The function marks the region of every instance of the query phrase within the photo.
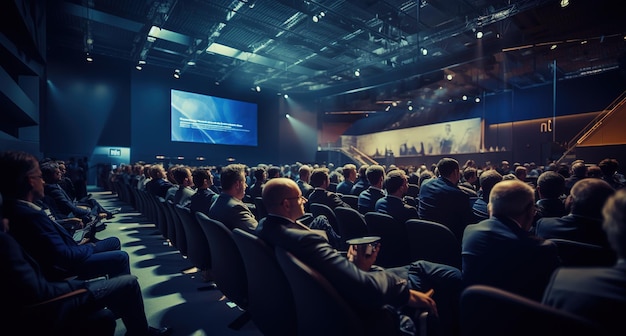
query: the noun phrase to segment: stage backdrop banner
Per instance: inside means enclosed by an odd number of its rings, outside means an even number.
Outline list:
[[[475,153],[479,151],[481,140],[481,118],[468,119],[435,124],[402,129],[393,130],[361,135],[341,135],[342,147],[348,147],[353,146],[371,157],[379,157],[387,155],[401,156],[432,155],[467,153]]]

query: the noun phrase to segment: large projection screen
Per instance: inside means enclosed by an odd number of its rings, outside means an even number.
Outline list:
[[[227,145],[258,146],[257,104],[251,103],[171,89],[171,141],[182,142],[188,142]]]

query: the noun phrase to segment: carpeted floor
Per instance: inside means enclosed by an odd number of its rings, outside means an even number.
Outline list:
[[[149,324],[153,326],[170,326],[175,336],[192,335],[224,335],[255,336],[262,335],[251,320],[239,330],[228,329],[228,324],[238,317],[242,312],[237,306],[230,308],[228,299],[218,290],[199,291],[198,288],[208,285],[202,281],[199,273],[183,274],[183,270],[190,268],[191,264],[173,247],[164,244],[165,240],[158,232],[154,224],[130,205],[122,202],[114,194],[91,187],[89,191],[105,208],[121,207],[121,212],[112,219],[107,221],[107,229],[97,234],[98,239],[113,236],[121,240],[123,250],[129,254],[132,274],[137,276],[142,289],[146,313]],[[125,335],[125,327],[119,319],[115,336]]]

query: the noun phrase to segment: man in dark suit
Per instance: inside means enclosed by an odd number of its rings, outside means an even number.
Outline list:
[[[264,184],[267,180],[267,173],[264,167],[257,167],[254,173],[254,184],[247,189],[247,193],[252,203],[256,197],[262,197],[262,188]]]
[[[587,167],[583,160],[577,160],[572,163],[570,170],[571,170],[571,174],[569,178],[566,178],[565,185],[565,195],[569,195],[571,190],[576,183],[581,180],[587,178]]]
[[[346,195],[350,194],[353,187],[357,178],[357,170],[355,164],[345,164],[342,170],[342,174],[344,178],[337,186],[336,192],[342,194]]]
[[[189,206],[191,214],[193,215],[197,212],[202,212],[208,216],[209,210],[213,202],[219,195],[209,188],[213,183],[213,176],[206,168],[195,168],[192,174],[193,181],[197,188],[196,193],[191,196]]]
[[[178,181],[179,187],[174,196],[173,203],[188,207],[190,200],[191,196],[195,194],[195,191],[192,187],[194,186],[190,167],[184,166],[177,166],[172,173],[175,180]]]
[[[304,214],[304,200],[297,185],[289,179],[282,178],[269,181],[263,190],[263,201],[268,211],[268,216],[261,221],[256,231],[257,235],[271,246],[278,246],[293,254],[309,266],[321,273],[347,302],[359,313],[369,327],[375,327],[375,312],[386,304],[398,307],[404,306],[425,308],[433,312],[442,307],[436,307],[434,301],[422,292],[439,285],[445,283],[449,291],[453,291],[460,278],[457,270],[452,267],[424,262],[416,262],[410,266],[389,270],[385,270],[374,266],[377,250],[371,255],[359,254],[358,249],[351,249],[347,259],[330,246],[324,237],[312,231],[296,221]],[[435,287],[435,296],[440,291]],[[446,289],[441,289],[443,295]],[[436,268],[440,272],[433,272]]]
[[[466,226],[462,242],[462,261],[463,281],[466,286],[481,284],[493,286],[539,301],[553,271],[559,266],[560,262],[555,244],[542,240],[528,233],[533,221],[535,213],[533,189],[524,182],[517,180],[506,180],[496,184],[491,191],[489,205],[491,217],[476,224]]]
[[[605,233],[602,229],[602,208],[607,199],[614,193],[614,189],[607,183],[600,179],[584,179],[576,183],[571,190],[570,196],[571,208],[569,215],[561,217],[546,217],[538,219],[536,226],[536,235],[546,239],[557,238],[577,241],[609,248],[607,238]]]
[[[464,228],[469,224],[475,222],[473,214],[471,209],[469,196],[458,188],[458,184],[461,175],[458,161],[451,158],[443,158],[438,162],[437,167],[440,177],[420,186],[418,212],[420,218],[442,224],[448,227],[460,241],[463,235]]]
[[[9,221],[4,219],[0,212],[0,267],[3,271],[3,275],[0,279],[0,295],[3,299],[2,319],[9,323],[2,326],[3,330],[9,334],[81,334],[110,335],[114,333],[115,325],[107,323],[108,316],[94,324],[94,314],[101,313],[105,306],[124,322],[129,335],[167,335],[172,331],[166,327],[160,329],[149,327],[145,315],[141,290],[135,276],[123,275],[106,280],[93,281],[69,280],[50,282],[43,275],[36,261],[28,255],[10,235],[5,232],[9,230]],[[79,289],[87,290],[54,303],[44,304],[36,308],[32,306],[70,293]],[[0,210],[2,207],[2,200],[0,196]]]
[[[222,169],[221,174],[222,191],[212,205],[209,211],[209,217],[222,223],[231,230],[238,228],[250,232],[254,231],[258,223],[253,213],[242,200],[245,195],[246,185],[245,180],[245,166],[241,164],[230,164]]]
[[[385,176],[385,172],[383,167],[379,165],[370,165],[365,172],[370,185],[368,188],[359,194],[358,203],[358,211],[363,214],[375,211],[375,206],[377,201],[385,196],[385,192],[383,190],[383,183]]]
[[[536,201],[537,211],[536,219],[547,217],[558,217],[565,216],[567,213],[564,203],[561,197],[564,196],[565,188],[565,178],[561,175],[554,171],[545,171],[538,177],[536,190],[540,200]]]
[[[366,173],[369,166],[368,164],[364,164],[359,167],[359,168],[357,181],[355,183],[350,192],[352,195],[359,196],[361,192],[362,192],[368,188],[369,188],[370,184],[367,178]]]
[[[14,224],[11,233],[27,252],[34,257],[41,266],[46,277],[51,280],[58,280],[77,275],[79,279],[88,279],[105,275],[114,276],[130,273],[128,253],[120,250],[120,242],[118,238],[112,237],[102,240],[78,245],[64,228],[49,218],[47,214],[35,203],[44,196],[44,184],[38,162],[32,155],[20,152],[6,152],[0,156],[0,164],[4,172],[4,177],[0,179],[0,192],[5,198],[4,208],[6,217]]]
[[[162,165],[158,164],[150,166],[150,173],[151,179],[146,185],[146,190],[151,194],[156,196],[165,199],[168,190],[174,185],[166,179],[166,173]]]
[[[408,179],[404,171],[397,169],[387,173],[384,184],[387,192],[387,195],[376,202],[375,211],[387,214],[393,217],[400,224],[404,223],[409,219],[415,219],[419,217],[416,208],[406,203],[403,198],[408,188]]]
[[[491,169],[486,171],[481,174],[479,180],[480,188],[479,193],[480,197],[475,201],[472,207],[473,213],[477,221],[485,220],[489,218],[488,206],[489,198],[490,193],[495,184],[502,181],[502,175],[495,170]]]
[[[303,165],[299,168],[298,172],[298,176],[299,176],[296,182],[298,185],[304,197],[308,197],[311,192],[312,192],[314,188],[310,184],[310,179],[312,171],[312,168],[308,165]]]
[[[608,199],[603,209],[604,220],[603,228],[606,232],[610,245],[616,252],[618,256],[618,262],[614,267],[582,268],[560,268],[555,272],[544,294],[543,303],[588,319],[607,332],[607,335],[613,334],[618,335],[623,332],[623,323],[622,319],[626,310],[626,190],[620,190]]]
[[[311,184],[314,188],[313,192],[309,195],[307,205],[314,203],[318,203],[326,205],[334,210],[337,206],[350,207],[348,203],[343,202],[338,194],[327,190],[327,189],[330,184],[329,174],[327,169],[323,168],[315,168],[311,175]]]

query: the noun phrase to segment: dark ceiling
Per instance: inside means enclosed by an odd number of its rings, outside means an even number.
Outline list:
[[[81,0],[75,1],[48,1],[48,53],[87,52],[94,56],[105,55],[130,61],[133,65],[145,60],[143,67],[163,67],[180,71],[181,76],[192,73],[206,77],[210,84],[234,83],[293,95],[302,94],[328,99],[333,104],[320,104],[322,111],[383,111],[388,104],[441,104],[460,99],[465,94],[471,97],[546,84],[552,81],[552,65],[555,61],[558,79],[574,78],[617,69],[626,51],[626,16],[617,0],[570,0],[569,6],[561,7],[560,0],[422,0],[417,1],[379,0],[132,0]],[[479,41],[474,34],[480,30],[485,35]]]

